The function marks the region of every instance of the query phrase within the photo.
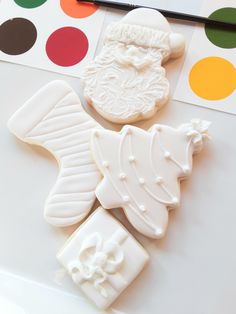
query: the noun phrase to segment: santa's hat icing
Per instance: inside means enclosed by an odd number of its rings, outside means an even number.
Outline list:
[[[168,59],[170,57],[176,58],[183,54],[185,47],[185,40],[182,34],[172,32],[171,28],[167,20],[161,13],[156,10],[143,8],[133,10],[121,19],[118,23],[114,23],[109,26],[108,27],[105,34],[105,42],[116,41],[129,45],[141,46],[145,48],[156,48],[162,50],[164,59]]]

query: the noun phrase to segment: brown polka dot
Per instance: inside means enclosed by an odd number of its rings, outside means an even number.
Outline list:
[[[14,18],[4,22],[0,27],[0,50],[5,53],[11,55],[18,55],[26,52],[33,47],[37,37],[37,32],[36,28],[32,22],[26,19],[22,18]]]

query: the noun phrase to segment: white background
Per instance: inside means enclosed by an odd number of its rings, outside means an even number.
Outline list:
[[[176,126],[196,117],[213,121],[211,129],[212,140],[206,148],[194,161],[194,170],[190,179],[182,184],[182,195],[181,208],[171,213],[168,232],[165,238],[160,241],[150,240],[137,234],[128,224],[123,215],[119,212],[119,216],[132,233],[136,236],[150,254],[151,258],[149,264],[138,278],[113,305],[109,313],[122,314],[236,314],[236,254],[235,250],[236,230],[236,187],[235,183],[236,167],[236,117],[234,116],[174,101],[170,101],[153,119],[137,124],[144,128],[148,128],[156,121]],[[66,239],[76,227],[63,229],[53,228],[45,223],[42,213],[45,199],[56,178],[57,172],[57,165],[54,159],[43,149],[24,144],[13,137],[6,128],[7,120],[29,97],[45,84],[57,78],[65,79],[81,94],[80,83],[78,79],[61,76],[53,73],[1,62],[0,67],[0,221],[0,314],[83,314],[98,313],[94,306],[87,302],[67,276],[63,276],[55,257],[56,253],[64,243]],[[143,1],[143,3],[196,14],[200,9],[201,1],[191,0],[164,1]],[[169,61],[166,68],[173,92],[179,75],[181,60]],[[189,43],[193,29],[191,25],[173,24],[173,29],[184,33]],[[112,125],[98,117],[83,101],[84,108],[106,127],[113,128]],[[110,13],[107,22],[119,16]]]

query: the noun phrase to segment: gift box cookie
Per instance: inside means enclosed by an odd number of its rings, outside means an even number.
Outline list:
[[[141,271],[149,259],[147,252],[143,248],[122,225],[101,207],[90,216],[68,240],[57,256],[58,260],[67,270],[75,284],[79,286],[84,293],[96,304],[98,308],[103,309],[107,308],[136,277]]]

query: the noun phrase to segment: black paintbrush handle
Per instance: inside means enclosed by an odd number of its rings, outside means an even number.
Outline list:
[[[157,10],[166,17],[174,19],[182,20],[199,23],[208,25],[214,27],[231,29],[236,31],[236,24],[232,23],[230,23],[218,20],[214,20],[209,18],[190,14],[172,11],[161,9],[153,8],[146,6],[131,4],[118,2],[102,0],[88,0],[84,2],[88,2],[107,7],[112,8],[129,11],[138,8],[148,8]]]

